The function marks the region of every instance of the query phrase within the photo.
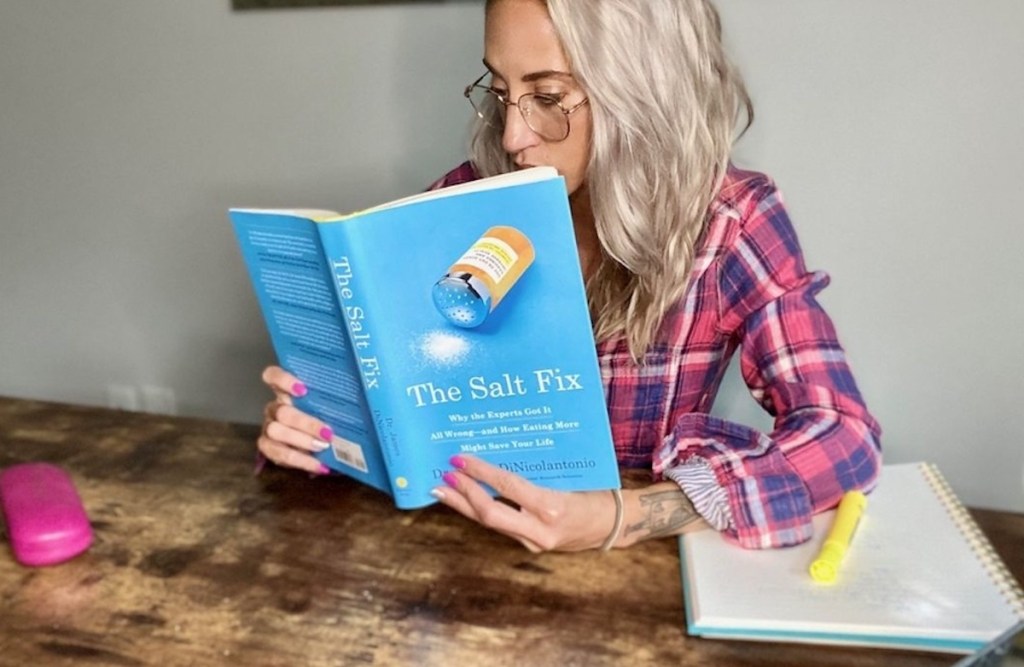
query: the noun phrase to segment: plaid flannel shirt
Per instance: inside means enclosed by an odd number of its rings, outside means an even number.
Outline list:
[[[856,385],[831,321],[814,296],[830,282],[826,273],[807,271],[794,230],[776,186],[763,174],[730,168],[700,241],[685,296],[669,310],[641,365],[634,362],[623,337],[596,344],[618,461],[622,467],[651,467],[655,480],[671,479],[678,483],[707,522],[747,549],[797,544],[811,537],[811,515],[835,506],[846,490],[872,488],[881,462],[880,427],[868,411]],[[754,398],[774,419],[773,432],[763,433],[709,414],[728,362],[738,347],[742,374]],[[445,187],[477,178],[472,166],[465,162],[431,187]]]

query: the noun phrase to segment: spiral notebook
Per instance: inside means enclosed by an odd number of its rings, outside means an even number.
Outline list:
[[[701,531],[680,536],[681,569],[689,634],[704,637],[892,647],[960,653],[974,652],[1024,618],[1024,592],[933,463],[884,465],[877,488],[868,497],[868,503],[834,584],[817,584],[807,572],[829,528],[834,512],[823,513],[814,518],[815,537],[806,543],[786,549],[756,551],[738,548],[713,531]]]

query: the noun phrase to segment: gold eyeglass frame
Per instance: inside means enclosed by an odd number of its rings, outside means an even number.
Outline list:
[[[567,110],[559,100],[553,96],[542,93],[523,93],[517,100],[513,101],[489,86],[480,84],[490,72],[485,72],[481,77],[465,87],[463,94],[470,103],[479,118],[485,122],[490,123],[489,119],[484,115],[484,111],[474,104],[471,95],[474,89],[478,88],[491,95],[501,104],[505,107],[516,106],[529,129],[547,141],[558,142],[564,141],[569,135],[571,130],[571,121],[569,116],[583,106],[589,102],[588,96]],[[534,128],[530,121],[530,115],[522,106],[522,100],[538,98],[544,101],[552,103],[565,115],[565,134],[560,137],[549,137]]]

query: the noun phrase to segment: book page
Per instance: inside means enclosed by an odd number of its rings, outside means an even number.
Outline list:
[[[552,167],[533,167],[528,169],[520,170],[468,182],[444,188],[419,193],[360,211],[342,217],[346,218],[382,210],[400,207],[429,200],[450,197],[473,192],[477,192],[555,178],[558,178],[558,172]]]

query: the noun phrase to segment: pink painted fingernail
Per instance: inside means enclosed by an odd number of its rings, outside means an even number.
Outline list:
[[[447,472],[442,475],[443,481],[449,486],[453,488],[457,488],[458,480],[455,474],[451,472]]]
[[[333,430],[328,426],[324,426],[319,432],[320,438],[324,441],[328,442],[332,440],[333,436]]]
[[[453,455],[449,460],[450,464],[455,468],[461,470],[466,467],[466,460],[459,455]]]
[[[253,472],[253,476],[258,476],[263,470],[267,464],[267,460],[266,456],[262,454],[262,452],[257,451]]]
[[[317,472],[318,475],[327,475],[331,472],[329,468],[325,465],[321,463]]]
[[[308,392],[308,388],[304,383],[300,382],[295,382],[292,387],[292,391],[293,395],[300,397],[305,396]]]

